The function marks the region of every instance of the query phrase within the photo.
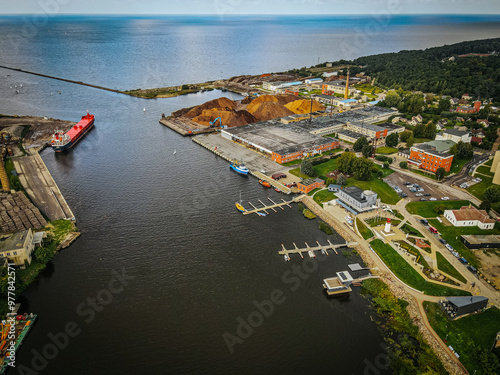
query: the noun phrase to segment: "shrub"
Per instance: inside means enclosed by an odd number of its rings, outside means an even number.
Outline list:
[[[316,218],[316,214],[315,216],[309,209],[304,209],[302,212],[304,216],[305,217],[311,220]]]
[[[332,235],[333,233],[333,231],[331,227],[327,224],[321,221],[319,223],[319,228],[328,235]]]
[[[405,169],[409,168],[408,167],[408,163],[405,161],[401,161],[399,164],[400,168]]]

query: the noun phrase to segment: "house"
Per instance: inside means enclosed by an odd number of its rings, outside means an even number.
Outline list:
[[[474,137],[475,136],[479,138],[483,138],[485,137],[485,133],[483,129],[481,128],[479,129],[475,129],[470,132],[472,133]]]
[[[304,82],[309,85],[315,83],[319,83],[323,82],[323,79],[321,78],[313,78],[311,79],[306,79]]]
[[[462,106],[466,106],[469,105],[469,101],[464,99],[460,99],[458,103],[458,104]]]
[[[341,185],[334,184],[330,184],[328,187],[328,191],[331,192],[337,192],[342,189]]]
[[[444,124],[442,124],[442,123],[438,121],[436,124],[436,130],[443,130],[444,128]]]
[[[479,145],[483,142],[483,139],[475,136],[472,136],[471,139],[471,143],[473,143]]]
[[[306,194],[313,190],[317,188],[321,188],[325,186],[325,184],[324,180],[317,178],[315,179],[307,179],[297,183],[297,186],[298,190],[305,194]]]
[[[423,122],[423,118],[420,114],[416,116],[411,117],[413,118],[411,119],[414,120],[418,123],[419,123],[419,124]]]
[[[462,125],[463,126],[455,126],[454,129],[455,129],[462,132],[467,132],[468,130],[468,128],[467,127]]]
[[[392,119],[392,123],[395,124],[401,121],[399,120],[401,119],[400,116],[397,116]]]
[[[370,190],[363,190],[356,186],[350,186],[340,190],[337,194],[338,198],[337,202],[342,206],[351,212],[357,214],[363,212],[369,211],[376,208],[377,200],[377,194]]]
[[[489,121],[486,119],[478,119],[476,123],[479,124],[483,125],[486,129],[489,125]]]
[[[0,240],[0,258],[6,258],[16,266],[24,268],[26,260],[29,265],[32,260],[32,253],[35,247],[33,239],[33,232],[31,228],[27,230],[15,233],[8,237]]]
[[[436,172],[437,169],[441,167],[445,169],[449,173],[453,159],[453,155],[449,154],[446,152],[437,150],[435,145],[423,143],[423,144],[418,145],[411,147],[410,152],[410,157],[408,161],[409,164],[415,165],[419,168],[432,172]]]
[[[322,94],[325,95],[344,94],[346,89],[346,81],[344,80],[338,80],[340,81],[335,81],[322,84]],[[351,77],[350,84],[348,90],[348,95],[351,95],[357,91],[354,87],[351,87],[351,83],[352,79]]]
[[[489,301],[487,297],[481,296],[468,296],[466,297],[446,297],[446,301],[443,303],[446,311],[452,318],[456,318],[461,316],[479,311],[486,308]]]
[[[461,141],[465,143],[470,143],[471,139],[471,135],[469,132],[452,129],[446,129],[441,132],[437,134],[435,139],[438,140],[450,140],[456,143],[458,143]]]
[[[454,106],[458,105],[459,103],[459,99],[457,98],[451,98],[450,100],[450,104]]]
[[[493,229],[496,220],[491,219],[488,214],[485,210],[479,210],[474,207],[470,206],[465,206],[457,210],[444,210],[444,216],[450,223],[456,227],[466,227],[477,226],[481,229]]]
[[[471,100],[472,98],[469,94],[465,93],[462,95],[462,100]]]

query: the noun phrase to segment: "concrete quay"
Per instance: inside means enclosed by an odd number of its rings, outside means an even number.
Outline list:
[[[21,184],[32,201],[51,221],[62,219],[75,220],[74,215],[38,152],[35,151],[32,155],[15,158],[13,158],[14,166],[18,174]]]

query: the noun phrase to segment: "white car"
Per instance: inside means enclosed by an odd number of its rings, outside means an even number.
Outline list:
[[[430,201],[436,201],[438,200],[434,197],[429,198]]]
[[[441,200],[449,200],[449,197],[442,197]]]
[[[416,193],[415,196],[417,197],[421,197],[424,195],[421,193]]]
[[[444,246],[450,251],[454,251],[454,249],[451,245],[447,244]]]
[[[478,178],[475,179],[479,182],[483,181],[482,180],[482,179],[478,177]]]

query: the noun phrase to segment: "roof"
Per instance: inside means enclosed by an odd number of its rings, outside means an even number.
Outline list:
[[[285,174],[281,172],[278,172],[272,175],[272,177],[273,179],[278,178],[286,177],[286,174]]]
[[[346,103],[351,103],[358,102],[358,100],[354,99],[343,99],[345,100],[340,100],[340,102],[345,104]]]
[[[21,249],[23,248],[29,229],[27,230],[15,233],[9,237],[6,238],[2,240],[0,240],[0,250],[1,252],[5,251],[9,251]]]
[[[488,302],[488,298],[483,296],[471,296],[469,297],[446,297],[446,300],[451,303],[457,307],[462,307],[479,302],[483,301]]]
[[[306,186],[313,185],[311,184],[318,183],[323,183],[324,181],[318,178],[314,179],[307,179],[302,181],[297,184],[300,184]]]
[[[42,243],[43,239],[45,236],[45,232],[35,232],[33,235],[33,243],[38,244]]]
[[[314,79],[309,79],[306,81],[313,82],[321,82],[324,80],[321,78],[312,78]]]
[[[498,235],[462,235],[461,237],[471,244],[485,244],[500,243],[500,236]]]
[[[360,188],[356,186],[349,186],[345,188],[340,191],[348,195],[357,201],[361,203],[367,202],[366,201],[366,196],[371,195],[377,194],[373,192],[366,190],[364,191]]]
[[[434,140],[432,141],[424,143],[433,146],[437,152],[447,152],[452,146],[456,145],[456,143],[450,140]]]
[[[452,134],[450,135],[460,136],[460,137],[467,134],[469,132],[465,131],[462,131],[454,129],[447,129],[443,130],[443,133]]]
[[[483,139],[475,136],[472,136],[471,138],[471,142],[475,142],[479,144],[482,143]]]
[[[329,187],[327,188],[340,189],[341,189],[342,186],[337,184],[331,184],[327,186]]]
[[[411,149],[415,149],[416,151],[420,151],[428,154],[437,156],[443,158],[447,158],[452,157],[454,156],[446,152],[436,151],[436,147],[427,143],[422,144],[416,146],[412,146]]]
[[[457,210],[446,210],[452,212],[455,217],[457,221],[473,221],[477,220],[483,223],[495,223],[495,220],[491,219],[485,210],[479,210],[474,207],[465,206]]]
[[[381,100],[377,100],[373,101],[366,103],[369,105],[375,105],[379,103],[380,101]]]

